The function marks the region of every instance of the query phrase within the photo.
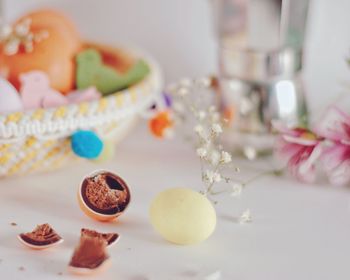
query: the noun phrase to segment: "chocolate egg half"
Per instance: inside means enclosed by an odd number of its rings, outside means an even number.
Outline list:
[[[101,221],[109,221],[114,219],[121,215],[126,209],[131,200],[130,191],[124,180],[120,177],[108,171],[100,171],[92,174],[84,179],[80,187],[79,186],[78,197],[79,205],[85,214],[94,219]]]

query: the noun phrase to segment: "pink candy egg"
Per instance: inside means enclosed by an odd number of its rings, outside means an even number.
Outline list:
[[[40,71],[31,71],[20,76],[21,87],[20,88],[20,92],[24,107],[24,109],[48,108],[62,106],[68,104],[68,101],[64,95],[57,91],[51,88],[49,79],[48,75],[44,72]]]

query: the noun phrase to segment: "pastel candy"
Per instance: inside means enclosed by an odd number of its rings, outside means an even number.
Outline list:
[[[44,96],[41,103],[41,107],[46,108],[52,108],[67,105],[69,102],[67,98],[61,94],[56,92],[52,92],[49,94]]]
[[[93,49],[88,49],[79,53],[76,58],[77,68],[76,79],[77,89],[85,89],[91,86],[96,86],[97,90],[103,94],[103,95],[113,93],[117,87],[117,83],[119,75],[115,69],[102,63],[102,59],[100,54],[97,50]]]
[[[150,69],[148,65],[145,61],[141,60],[139,60],[123,75],[120,77],[118,85],[118,90],[126,88],[142,80],[150,71]]]
[[[142,60],[137,61],[125,74],[121,75],[114,68],[103,64],[101,55],[96,49],[88,49],[79,53],[76,58],[77,66],[77,78],[76,82],[78,89],[84,89],[90,86],[95,86],[104,96],[126,88],[136,83],[144,78],[150,72],[149,66]]]
[[[54,107],[68,104],[68,102],[63,95],[59,92],[55,90],[50,87],[50,83],[48,75],[44,72],[40,71],[31,71],[20,76],[21,87],[20,88],[20,92],[24,108],[25,109],[34,109],[43,107],[45,108],[50,107]]]
[[[199,243],[205,240],[214,232],[216,225],[216,212],[213,206],[206,196],[188,188],[170,188],[159,193],[153,200],[151,204],[149,213],[151,223],[156,231],[165,239],[173,243],[183,245],[187,245]]]
[[[49,86],[49,81],[47,76],[44,72],[40,71],[32,71],[24,74],[20,75],[19,79],[21,84],[20,90],[20,94],[22,99],[23,105],[25,109],[33,109],[41,107],[41,102],[44,96],[46,90]]]
[[[5,113],[17,111],[21,111],[23,107],[22,102],[19,95],[17,91],[12,85],[11,83],[6,80],[2,78],[0,78],[0,113]]]
[[[101,98],[101,93],[97,91],[96,87],[93,86],[86,89],[80,90],[76,90],[71,92],[66,96],[70,104],[71,103],[76,103],[92,101],[97,99]]]

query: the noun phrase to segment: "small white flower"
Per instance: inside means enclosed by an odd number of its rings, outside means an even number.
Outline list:
[[[216,112],[216,107],[213,105],[211,105],[208,110],[210,113]]]
[[[232,185],[232,189],[230,193],[231,196],[235,197],[239,197],[241,194],[243,188],[241,184],[238,184],[236,183]]]
[[[197,154],[200,158],[204,158],[207,154],[207,150],[205,148],[201,147],[202,148],[199,148],[196,150]]]
[[[199,111],[198,114],[198,119],[200,120],[204,120],[206,116],[206,112],[204,111]]]
[[[199,124],[194,127],[194,131],[199,134],[203,133],[204,131],[204,129],[202,125]]]
[[[5,44],[5,48],[4,51],[6,54],[7,55],[13,55],[17,53],[18,52],[20,43],[19,40],[14,39],[10,41]]]
[[[172,106],[174,110],[175,111],[181,113],[182,113],[186,110],[185,109],[184,105],[180,102],[174,102]]]
[[[219,164],[220,160],[220,156],[221,157],[219,152],[216,150],[212,150],[210,154],[210,156],[209,160],[211,164],[215,166],[215,165]]]
[[[220,182],[222,178],[220,174],[220,173],[212,171],[213,170],[206,170],[204,173],[204,178],[207,182],[211,184],[215,182],[216,183]]]
[[[214,122],[218,122],[220,119],[220,114],[217,112],[213,112],[211,115],[211,120]]]
[[[192,80],[188,78],[182,78],[179,83],[183,86],[188,87],[192,85]]]
[[[16,34],[19,36],[27,36],[25,35],[29,34],[30,30],[30,23],[31,25],[30,21],[26,22],[24,22],[24,21],[16,25],[14,29]]]
[[[211,83],[211,79],[209,78],[202,78],[198,79],[195,81],[196,83],[197,84],[204,87],[209,87]]]
[[[220,174],[217,172],[211,171],[213,170],[206,170],[204,174],[204,177],[207,182],[211,184],[215,182],[220,182],[222,178]]]
[[[222,151],[221,154],[221,159],[220,161],[224,163],[230,163],[232,161],[232,157],[231,154],[225,151]]]
[[[214,182],[220,182],[222,179],[221,175],[219,173],[215,172],[214,171],[213,178]]]
[[[2,25],[4,26],[0,27],[0,40],[2,40],[8,37],[12,32],[12,27],[9,25]],[[1,26],[1,21],[0,24]]]
[[[205,181],[206,181],[211,184],[214,182],[213,175],[213,171],[207,170],[204,172],[204,177]]]
[[[248,223],[252,221],[252,218],[251,213],[249,209],[248,209],[246,210],[242,213],[242,214],[239,219],[239,223],[241,224]]]
[[[213,133],[218,134],[222,133],[223,131],[221,125],[217,123],[213,123],[215,124],[212,124],[211,129]]]
[[[178,94],[183,97],[184,96],[186,96],[189,92],[190,91],[186,88],[183,87],[178,90]]]

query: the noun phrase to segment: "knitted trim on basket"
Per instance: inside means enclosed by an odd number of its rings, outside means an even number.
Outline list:
[[[89,129],[121,120],[140,112],[147,108],[152,102],[160,89],[160,79],[158,71],[152,71],[149,77],[140,83],[132,87],[99,100],[49,109],[38,109],[33,111],[12,113],[5,115],[0,115],[0,143],[12,143],[29,136],[46,139],[66,137],[79,129]]]

